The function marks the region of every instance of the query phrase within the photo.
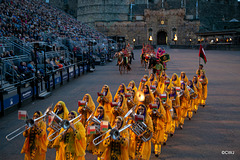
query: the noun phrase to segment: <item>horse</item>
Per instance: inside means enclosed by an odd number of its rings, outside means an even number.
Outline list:
[[[115,57],[119,58],[118,59],[118,62],[117,63],[119,67],[119,71],[121,75],[123,71],[124,74],[126,69],[128,74],[128,70],[129,72],[131,69],[129,62],[129,57],[125,56],[120,52],[116,52],[114,56]]]

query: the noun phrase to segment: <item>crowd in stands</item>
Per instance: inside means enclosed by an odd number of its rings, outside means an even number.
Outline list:
[[[15,55],[13,51],[14,50],[9,50],[11,51],[4,51],[4,52],[0,54],[0,58],[4,58],[16,56]]]
[[[101,39],[105,38],[105,36],[88,26],[78,21],[74,18],[62,11],[54,7],[42,0],[0,0],[0,37],[10,37],[14,36],[18,39],[20,39],[23,45],[28,46],[34,42],[44,42],[51,48],[47,51],[52,51],[60,54],[52,56],[47,57],[45,61],[40,58],[44,53],[43,49],[32,49],[29,61],[22,61],[17,64],[12,62],[8,62],[10,67],[6,68],[8,69],[5,76],[7,81],[12,82],[19,80],[23,80],[33,76],[35,76],[36,70],[35,61],[39,64],[46,63],[47,71],[61,68],[70,64],[70,61],[63,56],[60,51],[60,47],[53,40],[60,39],[67,39],[72,41],[79,42],[78,48],[82,48],[84,45],[86,48],[89,39]],[[0,58],[12,57],[19,54],[16,52],[15,54],[13,50],[6,51],[0,52]],[[43,77],[45,69],[37,67],[37,74],[39,78]],[[74,51],[72,46],[72,49],[69,51]],[[89,56],[87,53],[85,57]]]
[[[103,35],[86,25],[79,22],[67,14],[53,7],[41,0],[34,0],[30,1],[26,0],[2,0],[0,3],[0,36],[8,37],[12,35],[19,38],[26,42],[40,41],[44,41],[44,33],[50,33],[56,37],[65,37],[77,40],[84,36],[86,38],[100,38],[104,37]],[[51,44],[50,39],[47,39],[47,42]]]

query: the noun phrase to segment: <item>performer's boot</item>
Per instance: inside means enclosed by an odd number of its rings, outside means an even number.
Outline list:
[[[192,117],[193,116],[193,112],[192,111],[188,111],[188,117],[190,121]]]

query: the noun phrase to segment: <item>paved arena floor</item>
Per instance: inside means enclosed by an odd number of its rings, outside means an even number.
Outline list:
[[[209,81],[208,88],[208,95],[207,104],[205,108],[200,107],[197,113],[190,121],[186,119],[183,130],[177,129],[173,137],[169,138],[167,145],[162,147],[162,153],[158,159],[152,154],[150,159],[178,160],[187,159],[239,159],[240,155],[240,78],[240,51],[210,51],[206,51],[208,61],[204,68]],[[100,92],[103,85],[105,84],[109,85],[112,96],[116,93],[118,86],[122,83],[128,84],[133,79],[138,86],[141,78],[144,74],[148,74],[140,64],[140,54],[141,50],[134,50],[135,55],[135,59],[132,64],[132,71],[121,75],[120,74],[116,65],[116,60],[103,66],[96,66],[96,71],[92,73],[88,73],[78,78],[73,80],[61,87],[53,91],[52,95],[44,100],[38,100],[22,107],[23,110],[27,110],[30,116],[37,110],[44,112],[49,105],[55,104],[60,100],[64,101],[69,110],[73,110],[77,111],[77,101],[82,99],[85,93],[90,93],[97,107],[98,105],[96,101],[97,97],[97,92]],[[0,160],[15,160],[24,159],[24,155],[20,154],[25,138],[21,136],[9,142],[4,138],[7,134],[24,124],[24,122],[17,120],[17,110],[0,119]],[[167,53],[171,55],[171,61],[167,63],[167,73],[170,77],[174,73],[180,74],[181,71],[185,71],[189,79],[192,79],[198,67],[198,50],[171,49],[167,49]],[[47,150],[46,160],[55,160],[55,150]],[[96,157],[87,152],[86,155],[86,160],[91,159],[96,159]],[[232,152],[225,152],[227,151],[234,151]]]

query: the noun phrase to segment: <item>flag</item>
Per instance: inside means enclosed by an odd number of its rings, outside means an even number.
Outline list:
[[[160,97],[162,100],[166,100],[167,95],[165,94],[161,94]]]
[[[125,98],[130,98],[131,97],[131,93],[125,93]]]
[[[103,97],[103,93],[99,93],[100,92],[96,93],[99,95],[97,96]]]
[[[144,116],[142,115],[135,115],[135,121],[138,122],[143,122],[144,120]]]
[[[163,54],[160,58],[160,59],[162,62],[166,62],[170,61],[170,55],[166,53],[167,54]]]
[[[199,79],[199,82],[202,83],[203,83],[204,80],[203,79]]]
[[[165,82],[165,85],[169,85],[170,83],[169,79],[168,81],[167,79]]]
[[[132,90],[132,87],[128,87],[126,88],[127,90],[128,91]]]
[[[114,107],[118,106],[118,102],[111,102],[111,106]]]
[[[142,77],[141,82],[145,82],[144,83],[147,81],[145,80],[147,79],[143,78]]]
[[[95,126],[88,126],[87,128],[87,132],[88,136],[90,134],[96,134],[96,130]]]
[[[156,86],[154,85],[150,85],[150,89],[154,91],[156,90]]]
[[[86,101],[78,101],[78,106],[82,106],[82,107],[86,105]]]
[[[21,120],[27,120],[28,115],[27,117],[27,111],[23,110],[18,110],[18,119]]]
[[[101,121],[100,127],[100,131],[103,132],[108,131],[108,127],[109,125],[108,121]]]
[[[199,53],[199,57],[201,57],[204,61],[205,65],[207,61],[206,54],[201,44],[200,43]]]
[[[157,109],[158,107],[158,105],[156,104],[149,104],[150,109]]]
[[[180,87],[176,87],[176,92],[180,92]]]

